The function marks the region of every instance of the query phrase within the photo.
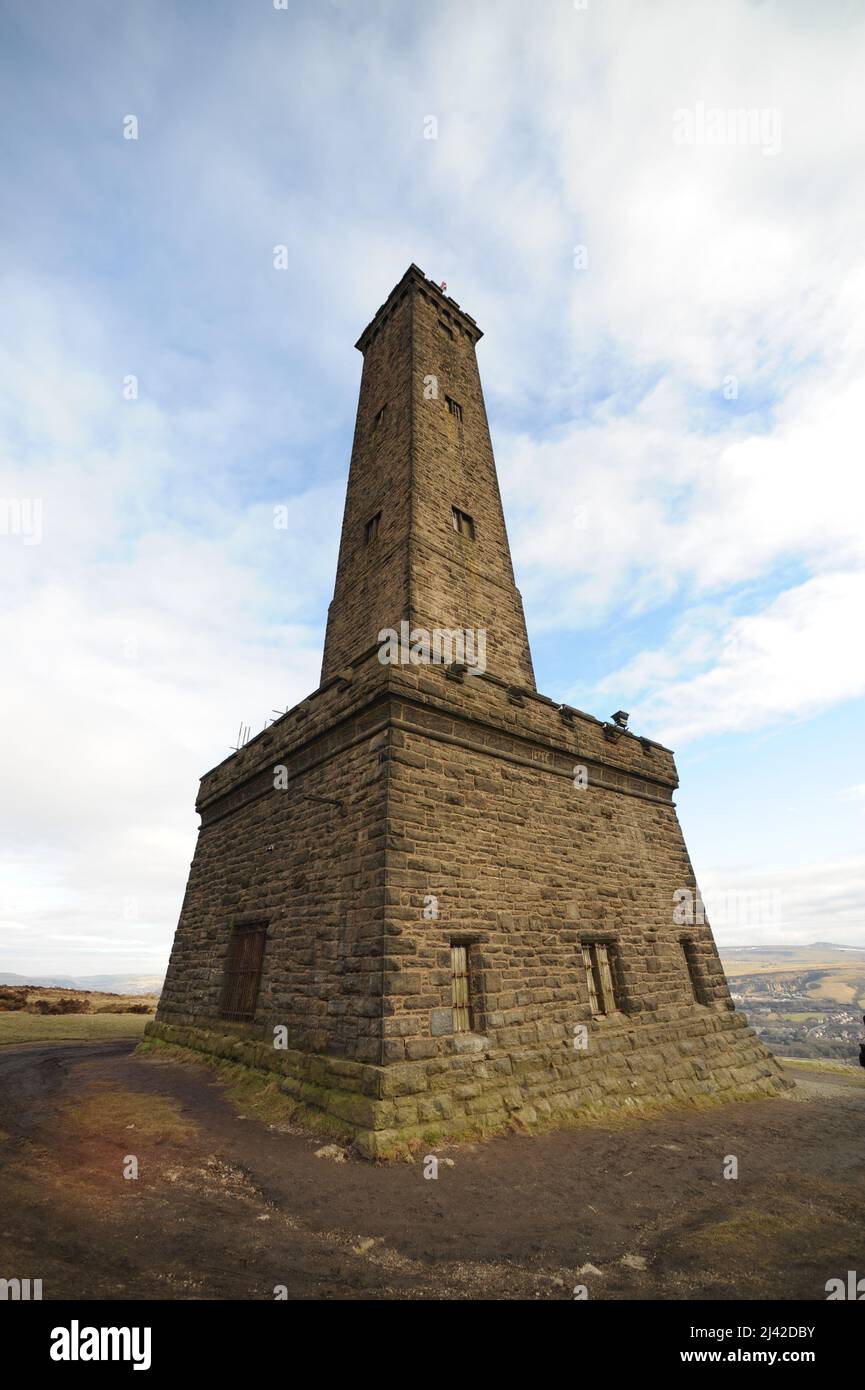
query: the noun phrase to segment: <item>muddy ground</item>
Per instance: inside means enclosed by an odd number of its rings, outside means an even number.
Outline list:
[[[817,1073],[793,1068],[798,1090],[788,1099],[671,1112],[619,1128],[582,1128],[537,1136],[509,1135],[481,1143],[439,1148],[438,1179],[424,1179],[424,1161],[383,1165],[315,1156],[324,1142],[285,1124],[268,1124],[238,1110],[211,1069],[133,1054],[133,1041],[7,1047],[0,1051],[0,1277],[42,1278],[44,1298],[272,1299],[281,1285],[289,1298],[483,1299],[571,1299],[578,1284],[600,1299],[825,1298],[825,1281],[865,1267],[865,1073]],[[726,1155],[738,1158],[738,1179],[721,1176]],[[138,1161],[138,1180],[122,1177],[130,1157]]]

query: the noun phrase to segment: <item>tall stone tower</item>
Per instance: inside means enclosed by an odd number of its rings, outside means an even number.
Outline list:
[[[671,799],[678,780],[669,749],[537,693],[520,595],[516,588],[476,359],[480,331],[472,318],[411,265],[359,338],[364,361],[335,588],[319,689],[202,779],[197,804],[202,822],[162,998],[150,1035],[276,1071],[303,1111],[377,1157],[416,1140],[572,1121],[583,1114],[669,1102],[773,1093],[785,1087],[779,1066],[734,1009]]]

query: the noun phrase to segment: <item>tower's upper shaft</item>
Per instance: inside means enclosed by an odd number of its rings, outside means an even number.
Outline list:
[[[407,620],[412,629],[484,630],[487,670],[513,684],[535,688],[521,599],[515,584],[475,352],[481,333],[474,322],[412,265],[357,342],[364,361],[334,595],[329,611],[322,672],[323,681],[377,641],[379,632]]]

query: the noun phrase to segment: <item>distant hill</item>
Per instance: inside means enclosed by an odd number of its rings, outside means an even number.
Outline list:
[[[865,946],[853,946],[823,941],[808,943],[776,943],[748,945],[729,945],[720,948],[732,952],[748,951],[753,952],[764,952],[768,954],[786,953],[811,950],[858,951],[865,954]]]
[[[53,987],[129,995],[160,994],[164,977],[141,975],[97,975],[85,977],[42,974],[22,975],[0,971],[0,985]]]
[[[865,947],[844,945],[828,942],[816,942],[808,944],[726,945],[719,941],[718,948],[722,958],[726,963],[758,966],[762,964],[783,967],[789,964],[805,966],[816,962],[846,964],[858,961],[865,962]]]

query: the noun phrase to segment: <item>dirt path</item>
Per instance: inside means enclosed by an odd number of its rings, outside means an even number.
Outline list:
[[[292,1298],[572,1298],[574,1284],[586,1284],[591,1298],[825,1298],[825,1281],[865,1267],[865,1076],[797,1071],[796,1097],[699,1111],[679,1110],[623,1129],[588,1128],[439,1149],[439,1178],[426,1181],[423,1161],[382,1165],[315,1157],[323,1141],[239,1115],[208,1068],[133,1056],[131,1042],[111,1043],[15,1047],[0,1050],[0,1277],[42,1278],[44,1298],[272,1298],[278,1285]],[[730,1154],[738,1159],[738,1179],[725,1181],[722,1167]],[[138,1180],[123,1179],[130,1157],[139,1162]]]

